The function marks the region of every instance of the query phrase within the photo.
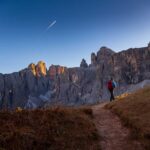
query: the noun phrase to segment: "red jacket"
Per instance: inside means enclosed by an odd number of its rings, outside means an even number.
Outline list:
[[[110,81],[112,80],[108,81],[107,86],[108,89],[111,90],[113,89],[112,81]]]

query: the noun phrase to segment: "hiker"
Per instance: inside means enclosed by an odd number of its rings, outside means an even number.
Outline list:
[[[9,92],[9,104],[11,110],[13,107],[13,90],[10,89]]]
[[[113,93],[115,86],[116,88],[116,84],[114,80],[113,79],[112,77],[108,82],[107,86],[110,93],[110,101],[115,100],[114,93],[114,91]]]

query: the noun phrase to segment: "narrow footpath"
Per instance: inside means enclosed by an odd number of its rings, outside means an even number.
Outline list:
[[[105,109],[104,107],[106,103],[103,103],[92,107],[94,116],[94,121],[98,130],[100,137],[100,143],[102,150],[144,150],[139,142],[138,142],[131,137],[130,130],[122,125],[121,121],[120,121],[119,117],[114,114],[109,110]]]

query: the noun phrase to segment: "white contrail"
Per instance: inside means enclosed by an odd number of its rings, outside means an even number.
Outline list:
[[[48,30],[56,24],[56,20],[52,22],[47,28],[47,30]]]

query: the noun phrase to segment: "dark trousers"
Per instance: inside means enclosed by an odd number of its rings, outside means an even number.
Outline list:
[[[110,95],[110,101],[115,100],[114,96],[113,89],[109,89]]]

